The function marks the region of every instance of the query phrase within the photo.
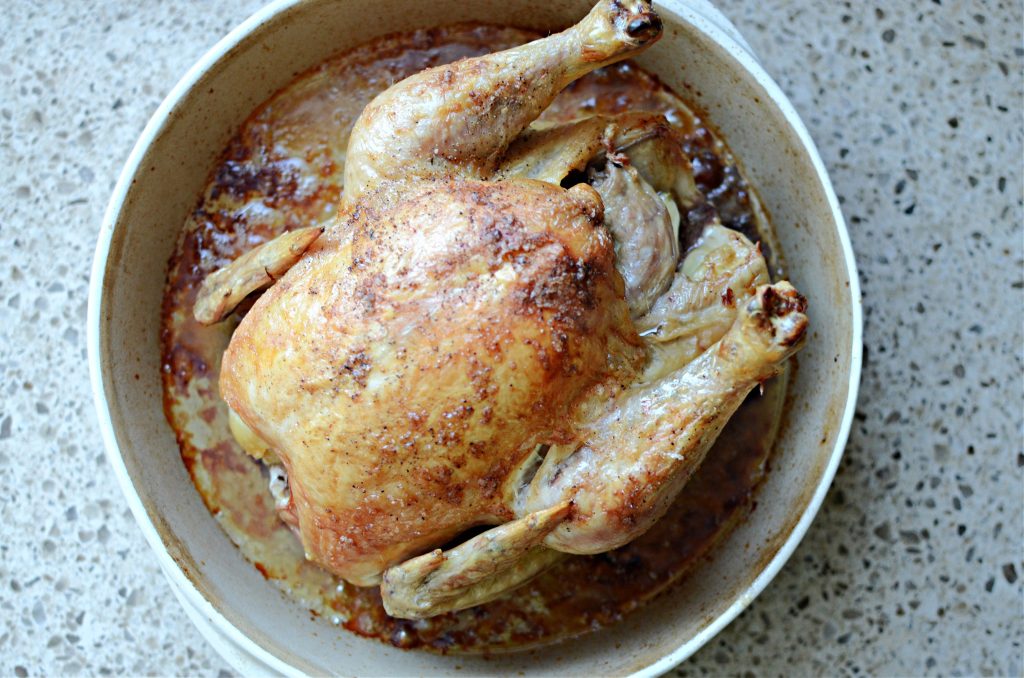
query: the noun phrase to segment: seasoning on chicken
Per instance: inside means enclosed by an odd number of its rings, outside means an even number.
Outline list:
[[[248,451],[281,462],[288,476],[287,493],[279,487],[282,517],[298,531],[308,558],[356,585],[382,584],[384,605],[396,617],[426,617],[492,600],[569,553],[598,553],[633,540],[660,518],[748,392],[780,371],[806,335],[805,301],[788,282],[770,284],[761,252],[741,235],[713,223],[680,265],[675,211],[696,199],[692,173],[667,127],[645,113],[577,121],[559,128],[531,124],[565,85],[594,68],[635,54],[658,39],[661,25],[647,0],[602,0],[581,23],[563,32],[514,49],[431,69],[395,84],[367,106],[352,132],[345,171],[346,186],[338,217],[299,257],[275,259],[276,281],[244,317],[224,355],[219,385]],[[232,280],[252,265],[243,257],[215,276]],[[446,551],[439,548],[468,529],[485,530]],[[269,242],[265,251],[292,251]]]

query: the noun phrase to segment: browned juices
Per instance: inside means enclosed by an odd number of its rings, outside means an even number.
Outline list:
[[[520,44],[536,36],[525,31],[476,25],[462,25],[385,37],[339,55],[299,77],[256,110],[223,152],[171,258],[162,312],[162,358],[166,415],[178,438],[183,460],[208,508],[253,566],[313,613],[357,633],[407,648],[422,647],[444,652],[492,652],[545,643],[610,624],[678,581],[692,564],[753,507],[752,493],[763,475],[779,416],[785,378],[770,383],[764,396],[753,395],[732,420],[703,465],[663,520],[645,535],[619,550],[595,556],[571,558],[504,598],[482,606],[421,621],[392,619],[384,613],[377,588],[360,588],[341,582],[306,560],[297,539],[276,515],[264,468],[241,451],[228,432],[227,411],[216,389],[221,354],[247,303],[230,319],[213,327],[201,327],[191,316],[196,293],[205,276],[254,246],[286,230],[330,221],[340,197],[348,133],[364,105],[390,84],[427,67]],[[633,64],[627,63],[593,73],[564,91],[543,117],[562,121],[590,114],[643,110],[660,112],[686,136],[685,151],[693,163],[698,185],[708,202],[683,215],[683,249],[713,215],[770,249],[770,231],[727,148],[698,116],[667,88]]]

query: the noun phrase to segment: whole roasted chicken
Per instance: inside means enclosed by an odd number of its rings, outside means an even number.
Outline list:
[[[299,533],[308,558],[355,585],[381,585],[385,607],[394,616],[418,618],[479,604],[520,584],[567,554],[591,554],[617,548],[641,534],[662,516],[750,389],[778,373],[805,336],[804,299],[785,281],[771,285],[761,251],[740,234],[713,223],[680,262],[677,215],[699,198],[679,139],[663,118],[644,113],[584,118],[559,126],[534,122],[562,88],[591,70],[636,54],[659,38],[662,24],[646,0],[602,0],[576,27],[520,47],[424,71],[391,87],[366,106],[349,139],[343,203],[330,226],[290,232],[247,253],[205,280],[194,311],[201,322],[217,322],[250,293],[269,286],[241,321],[224,356],[219,383],[237,440],[252,454],[284,469],[273,477],[282,517]],[[477,533],[445,551],[439,548],[474,528]]]

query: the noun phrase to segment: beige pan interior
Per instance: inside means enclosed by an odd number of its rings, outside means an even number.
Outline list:
[[[768,478],[757,497],[758,510],[680,587],[612,628],[543,650],[489,658],[449,657],[400,650],[344,632],[300,609],[245,562],[201,502],[180,459],[175,438],[163,415],[160,373],[159,312],[167,259],[221,149],[254,107],[301,72],[335,53],[381,34],[465,20],[480,20],[546,30],[572,24],[590,8],[590,1],[448,0],[427,3],[416,0],[312,0],[287,6],[258,25],[202,73],[161,122],[128,181],[123,203],[116,194],[96,257],[90,331],[100,417],[114,463],[145,532],[187,597],[235,640],[280,670],[367,675],[508,673],[522,671],[570,675],[607,675],[664,669],[691,653],[754,596],[782,562],[819,502],[844,445],[859,369],[859,297],[844,227],[816,157],[790,123],[779,93],[744,70],[740,48],[725,49],[701,31],[717,32],[677,1],[658,6],[667,28],[663,40],[638,60],[675,90],[704,109],[728,141],[771,214],[794,284],[809,297],[812,333],[790,388],[791,398]]]

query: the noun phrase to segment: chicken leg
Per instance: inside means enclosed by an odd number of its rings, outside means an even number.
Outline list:
[[[572,518],[558,526],[544,541],[551,548],[570,553],[593,554],[621,547],[647,530],[660,517],[701,462],[721,430],[752,388],[777,374],[802,343],[807,324],[805,300],[788,282],[760,287],[723,338],[686,367],[656,381],[634,385],[612,399],[591,399],[581,404],[580,415],[589,421],[580,428],[581,445],[553,445],[533,480],[525,502],[527,513],[571,499],[575,508]]]
[[[433,68],[401,81],[373,99],[356,122],[349,141],[345,171],[345,201],[350,204],[369,189],[389,179],[456,177],[487,179],[493,174],[504,151],[516,136],[535,120],[565,86],[596,68],[633,56],[653,43],[661,36],[661,21],[647,0],[601,0],[582,21],[563,32],[505,51]]]
[[[603,390],[578,409],[590,421],[580,429],[588,441],[578,446],[552,445],[519,502],[523,517],[491,529],[446,552],[436,550],[386,570],[382,590],[385,607],[390,615],[406,618],[423,618],[484,603],[523,583],[571,553],[595,554],[621,546],[645,532],[665,511],[700,463],[724,426],[751,389],[777,373],[803,340],[806,324],[804,299],[786,282],[760,287],[723,337],[688,366],[656,381],[642,383],[610,399]]]

